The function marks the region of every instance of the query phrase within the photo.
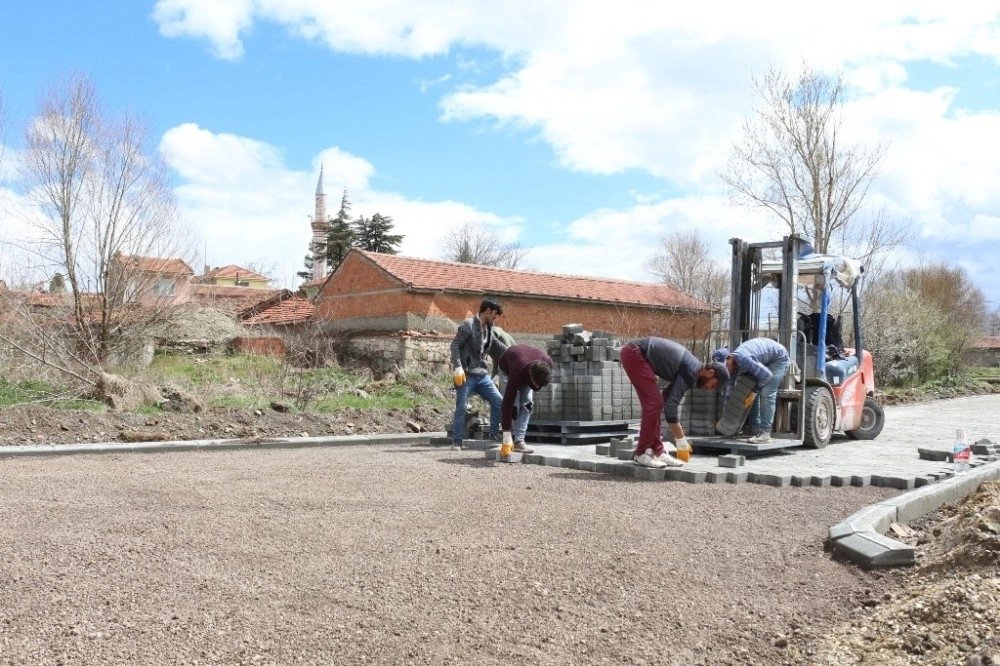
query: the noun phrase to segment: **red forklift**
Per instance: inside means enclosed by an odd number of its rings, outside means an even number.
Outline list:
[[[734,385],[729,405],[722,405],[721,390],[710,392],[695,389],[686,397],[687,409],[682,405],[682,420],[694,448],[722,448],[734,453],[754,453],[800,446],[824,448],[838,431],[851,438],[870,440],[878,436],[884,425],[884,411],[876,398],[872,356],[863,346],[859,285],[864,269],[849,257],[816,254],[804,239],[794,234],[773,242],[750,243],[738,238],[731,239],[732,257],[730,328],[710,333],[706,348],[727,347],[731,350],[752,337],[772,337],[789,352],[790,366],[776,397],[775,417],[770,442],[755,444],[735,436],[746,415],[740,398],[752,389],[752,378],[744,377]],[[851,311],[853,347],[842,346],[841,319],[849,306]],[[839,316],[830,311],[833,304],[841,312]]]

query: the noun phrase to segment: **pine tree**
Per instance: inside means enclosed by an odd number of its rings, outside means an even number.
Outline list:
[[[361,215],[354,223],[354,228],[356,237],[355,246],[367,251],[386,254],[396,254],[404,236],[390,233],[393,228],[393,221],[391,217],[375,213],[370,220]]]
[[[350,204],[346,188],[343,191],[340,210],[335,218],[331,222],[331,227],[328,233],[327,248],[326,246],[328,265],[331,272],[337,268],[351,248],[355,246],[355,233],[349,218]]]

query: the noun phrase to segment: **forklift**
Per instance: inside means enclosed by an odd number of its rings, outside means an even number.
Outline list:
[[[746,416],[741,400],[752,390],[753,380],[745,375],[735,382],[729,402],[723,405],[722,386],[713,391],[692,388],[682,404],[681,421],[694,448],[728,449],[732,453],[757,453],[795,447],[824,448],[838,431],[853,439],[872,440],[880,434],[884,424],[884,411],[876,398],[872,356],[863,346],[859,284],[864,268],[849,257],[816,254],[803,238],[793,233],[779,241],[750,243],[738,238],[729,239],[732,247],[731,295],[729,329],[710,332],[705,344],[708,350],[727,346],[731,351],[752,337],[771,337],[788,351],[790,366],[776,397],[775,417],[770,442],[757,444],[735,436]],[[835,289],[845,310],[848,302],[852,311],[853,347],[844,347],[840,331],[841,318],[830,313]],[[809,304],[810,312],[799,312],[800,304]]]

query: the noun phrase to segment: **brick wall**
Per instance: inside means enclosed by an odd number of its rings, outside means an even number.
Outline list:
[[[287,353],[287,347],[285,341],[282,337],[274,336],[256,336],[254,337],[237,337],[232,339],[230,343],[230,347],[233,351],[242,353],[264,355],[278,357],[284,357]]]
[[[452,332],[459,322],[477,313],[483,294],[436,292],[413,292],[360,255],[352,254],[325,285],[317,299],[315,319],[330,331],[393,331]],[[710,327],[710,315],[706,313],[673,312],[656,308],[589,302],[585,300],[560,300],[519,295],[503,295],[503,285],[497,285],[497,297],[504,306],[504,313],[497,322],[515,337],[528,335],[549,336],[567,323],[580,322],[589,330],[605,330],[625,339],[650,335],[687,340],[705,337]]]

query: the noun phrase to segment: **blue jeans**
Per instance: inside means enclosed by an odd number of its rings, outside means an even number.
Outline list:
[[[513,423],[512,438],[514,442],[524,442],[530,417],[533,398],[533,391],[529,386],[525,385],[519,389],[517,397],[515,399],[514,406],[517,416]],[[505,389],[507,384],[508,378],[506,373],[500,372],[500,386]]]
[[[453,442],[460,443],[464,432],[468,399],[473,394],[477,394],[490,404],[490,436],[500,433],[500,423],[502,396],[489,376],[485,375],[468,375],[464,384],[456,389],[456,405],[453,423],[452,436]]]
[[[789,359],[783,359],[774,362],[766,367],[773,373],[772,379],[761,389],[751,408],[748,420],[752,431],[756,433],[765,432],[770,433],[772,428],[776,405],[776,395],[789,366]]]

